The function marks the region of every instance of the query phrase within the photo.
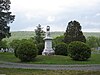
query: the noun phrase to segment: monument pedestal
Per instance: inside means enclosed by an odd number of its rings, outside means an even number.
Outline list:
[[[44,39],[45,40],[45,47],[42,53],[42,55],[54,55],[55,52],[54,52],[54,50],[52,49],[52,38],[50,37],[50,32],[49,32],[50,29],[48,31],[48,28],[47,28],[46,37]],[[48,26],[47,26],[48,27]],[[50,27],[49,28],[50,28]]]
[[[45,47],[42,53],[42,55],[54,55],[55,52],[54,51],[52,48],[52,38],[48,37],[50,38],[46,38],[44,39],[45,41]]]

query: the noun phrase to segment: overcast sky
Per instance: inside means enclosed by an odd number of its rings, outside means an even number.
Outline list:
[[[79,22],[80,22],[80,23],[82,27],[82,31],[87,32],[100,32],[100,0],[11,0],[11,10],[9,11],[13,12],[11,13],[16,15],[15,21],[11,24],[9,24],[11,28],[11,31],[34,31],[34,30],[38,24],[41,24],[41,26],[44,27],[44,31],[45,29],[48,24],[51,28],[51,31],[65,31],[68,24],[68,22],[75,20]]]

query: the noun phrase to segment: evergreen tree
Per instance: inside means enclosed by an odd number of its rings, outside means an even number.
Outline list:
[[[86,42],[86,39],[81,30],[81,27],[79,22],[75,21],[70,21],[68,24],[66,31],[64,34],[64,42],[69,44],[69,43],[73,41],[77,41]]]
[[[37,26],[37,29],[35,29],[35,37],[34,37],[36,44],[43,43],[44,34],[45,32],[41,29],[43,29],[40,24]]]
[[[10,0],[0,0],[0,42],[3,38],[11,36],[10,29],[10,27],[6,25],[13,22],[15,17],[15,15],[11,15],[11,12],[9,12],[10,8],[10,4],[11,4]]]

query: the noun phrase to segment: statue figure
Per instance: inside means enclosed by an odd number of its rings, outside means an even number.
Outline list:
[[[46,31],[47,29],[46,33],[46,37],[50,37],[50,26],[47,26]]]
[[[47,26],[47,31],[50,31],[50,26]]]

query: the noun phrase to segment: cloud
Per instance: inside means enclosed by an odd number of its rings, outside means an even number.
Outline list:
[[[55,17],[53,16],[48,16],[47,21],[51,22],[55,21]]]
[[[100,16],[100,13],[97,13],[96,16]]]
[[[75,7],[79,6],[84,7],[95,6],[95,5],[100,3],[100,1],[98,0],[73,0],[75,1],[71,0],[11,0],[12,5],[12,9],[16,9],[16,12],[18,10],[22,11],[27,10],[38,10],[42,9],[40,10],[52,11],[56,11],[64,8],[65,7],[70,8],[71,7]]]
[[[94,28],[100,28],[100,12],[99,14],[100,10],[99,8],[100,6],[100,0],[11,0],[11,12],[16,15],[15,21],[11,27],[12,30],[32,30],[36,27],[34,26],[39,24],[39,23],[44,27],[46,27],[46,25],[50,25],[53,32],[53,30],[55,30],[60,31],[58,30],[62,31],[66,31],[65,30],[69,21],[74,20],[75,20],[79,21],[84,29],[83,30],[87,29],[87,30],[89,29],[90,30],[89,26],[88,28],[88,25],[91,26],[91,31]]]

